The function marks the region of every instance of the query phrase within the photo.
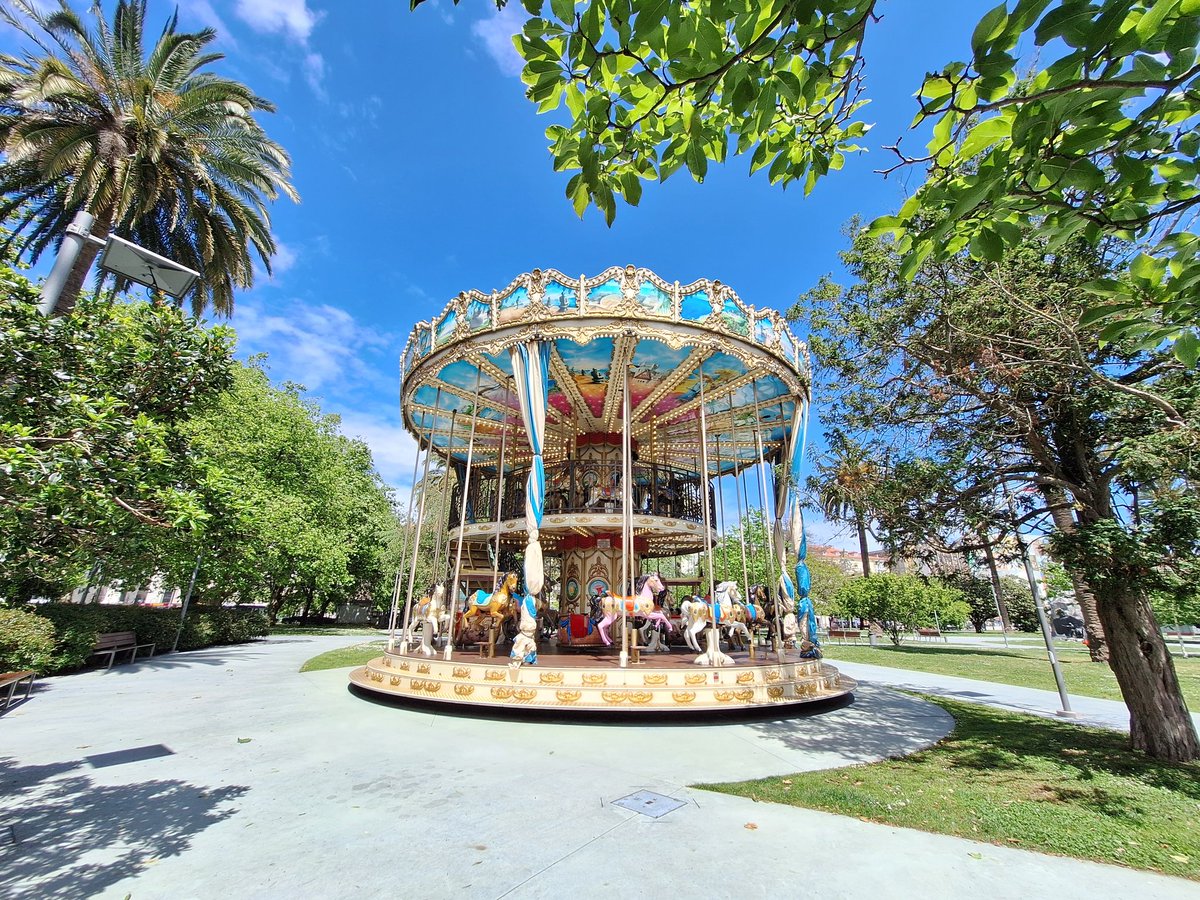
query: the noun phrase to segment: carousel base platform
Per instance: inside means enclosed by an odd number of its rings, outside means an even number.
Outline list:
[[[714,668],[694,664],[695,652],[643,654],[640,662],[621,669],[617,654],[539,653],[538,665],[510,668],[507,656],[481,660],[476,653],[454,652],[452,659],[389,652],[350,672],[350,682],[357,688],[392,697],[469,707],[568,711],[643,713],[719,711],[769,708],[828,702],[851,695],[857,682],[818,660],[801,659],[793,650],[781,662],[775,654],[763,650],[752,662],[745,653],[733,654],[734,666]]]

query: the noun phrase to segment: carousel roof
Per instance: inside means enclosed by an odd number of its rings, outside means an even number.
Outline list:
[[[770,459],[785,444],[797,404],[807,403],[810,382],[807,350],[776,311],[752,308],[721,282],[704,279],[685,285],[666,282],[647,269],[613,267],[594,277],[573,279],[553,270],[538,270],[519,276],[503,290],[485,294],[473,290],[453,298],[440,315],[415,327],[402,356],[402,404],[408,430],[441,454],[465,461],[474,428],[473,463],[494,468],[506,430],[505,468],[526,466],[530,457],[513,382],[510,349],[520,342],[539,340],[551,344],[545,457],[548,464],[568,458],[580,433],[621,433],[623,391],[628,382],[633,433],[642,459],[698,470],[702,391],[710,473],[729,472],[758,460],[755,427],[759,423],[765,455]]]

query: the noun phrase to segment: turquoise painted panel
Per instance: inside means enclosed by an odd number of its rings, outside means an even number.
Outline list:
[[[476,299],[467,303],[466,316],[469,331],[475,332],[491,326],[491,308],[490,303]]]
[[[428,354],[432,348],[430,327],[422,324],[417,329],[417,354],[422,357]]]
[[[604,310],[614,309],[619,305],[621,297],[621,291],[619,283],[613,278],[607,281],[595,286],[588,291],[587,299],[590,306]]]
[[[796,345],[788,329],[784,328],[780,330],[780,343],[781,349],[789,361],[795,362]]]
[[[758,343],[764,345],[769,345],[774,342],[774,329],[773,324],[769,316],[762,316],[756,320],[754,340]]]
[[[666,316],[670,315],[672,307],[671,297],[651,282],[647,281],[642,283],[638,293],[638,303],[651,314]]]
[[[518,319],[530,302],[528,290],[522,286],[515,289],[501,300],[498,316],[498,323],[502,325],[510,323]]]
[[[436,346],[440,347],[449,341],[453,334],[458,320],[458,314],[456,310],[451,310],[437,323],[436,330]]]
[[[560,311],[574,310],[578,308],[578,296],[575,288],[570,288],[556,281],[551,281],[546,285],[544,303],[552,309]]]
[[[712,308],[708,293],[702,290],[684,296],[681,303],[681,318],[688,321],[701,321],[712,313]]]
[[[727,328],[734,333],[749,337],[749,322],[745,313],[741,308],[731,297],[725,301],[722,313],[723,320]]]

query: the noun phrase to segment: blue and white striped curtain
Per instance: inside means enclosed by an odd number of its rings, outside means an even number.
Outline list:
[[[544,564],[539,532],[544,510],[545,480],[543,456],[543,440],[545,431],[550,345],[545,342],[520,343],[511,349],[511,356],[515,385],[520,404],[523,421],[533,455],[531,471],[527,480],[526,493],[526,514],[527,544],[524,563],[526,592],[532,595],[541,591],[544,584]]]
[[[800,599],[807,597],[811,588],[811,577],[806,564],[807,546],[800,496],[800,477],[805,449],[809,404],[804,400],[797,397],[790,436],[787,481],[787,494],[790,507],[790,543],[797,557],[796,570],[796,596]],[[782,557],[786,552],[781,544],[779,548],[781,567],[785,583],[790,582]]]

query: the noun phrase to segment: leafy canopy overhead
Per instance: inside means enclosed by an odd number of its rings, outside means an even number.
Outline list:
[[[994,260],[1020,239],[1021,226],[1035,222],[1051,240],[1121,238],[1140,248],[1127,273],[1092,286],[1105,299],[1094,315],[1107,319],[1104,340],[1133,335],[1149,347],[1173,340],[1180,358],[1193,365],[1200,352],[1195,323],[1200,316],[1200,242],[1189,226],[1200,198],[1199,138],[1200,0],[1018,0],[993,7],[963,41],[963,58],[930,73],[917,88],[918,109],[912,125],[930,133],[926,153],[909,157],[895,145],[895,167],[926,166],[927,179],[898,213],[874,224],[899,236],[910,276],[929,255],[950,256],[967,247],[976,257]],[[878,25],[877,0],[699,0],[685,4],[665,0],[521,0],[531,17],[514,43],[523,58],[528,97],[544,112],[566,106],[567,122],[547,129],[556,170],[573,172],[566,191],[580,215],[591,204],[613,221],[618,197],[636,206],[645,180],[664,180],[683,168],[702,181],[710,163],[749,153],[751,173],[765,168],[771,184],[802,183],[808,192],[822,176],[841,167],[867,132],[864,40]],[[1038,53],[1034,71],[1022,73],[1016,50],[1023,37]]]

